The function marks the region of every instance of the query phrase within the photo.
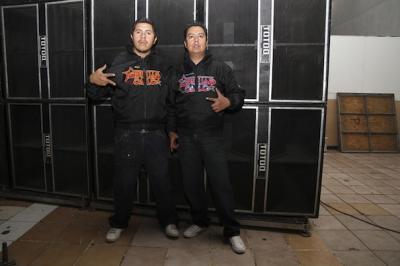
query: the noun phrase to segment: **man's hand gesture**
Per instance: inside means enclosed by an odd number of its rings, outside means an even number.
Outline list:
[[[109,84],[115,86],[116,86],[116,83],[108,78],[112,77],[116,77],[114,73],[106,73],[102,72],[106,69],[107,66],[106,64],[96,70],[91,74],[89,80],[91,81],[89,82],[98,86],[106,86]]]
[[[227,98],[216,88],[217,98],[213,98],[207,97],[206,100],[213,102],[211,106],[214,112],[220,112],[227,108],[231,105],[230,100]]]

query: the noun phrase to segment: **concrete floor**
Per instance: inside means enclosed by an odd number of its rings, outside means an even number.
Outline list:
[[[395,230],[400,232],[400,154],[354,154],[329,151],[325,157],[320,213],[319,219],[311,219],[312,229],[312,237],[303,237],[294,232],[285,232],[274,230],[256,230],[242,229],[242,236],[248,247],[246,254],[238,256],[232,252],[229,245],[221,239],[221,228],[215,225],[195,239],[168,240],[161,232],[154,218],[133,216],[129,227],[120,240],[112,244],[105,243],[104,238],[107,228],[108,212],[84,210],[18,201],[0,200],[0,240],[9,243],[9,257],[14,258],[19,266],[24,265],[56,266],[67,265],[107,266],[116,265],[208,265],[336,265],[400,265],[400,234],[367,224],[342,213],[347,213],[364,220]],[[185,228],[187,224],[181,224],[181,228]]]

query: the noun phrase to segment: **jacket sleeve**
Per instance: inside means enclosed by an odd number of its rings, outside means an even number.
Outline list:
[[[86,93],[88,97],[89,98],[94,101],[104,100],[104,99],[112,96],[113,92],[113,88],[110,86],[105,86],[103,87],[92,84],[88,80],[85,86],[86,88]]]
[[[170,67],[168,71],[167,78],[168,93],[166,102],[167,110],[167,133],[172,132],[177,132],[176,123],[176,93],[177,79],[177,75],[176,70],[172,67]]]
[[[224,87],[224,91],[223,92],[224,96],[228,98],[229,99],[231,104],[226,110],[229,111],[233,112],[241,110],[242,107],[244,103],[245,93],[244,88],[243,90],[237,82],[234,76],[233,71],[227,64],[223,63],[222,67],[223,67],[222,71],[221,72],[221,82]]]

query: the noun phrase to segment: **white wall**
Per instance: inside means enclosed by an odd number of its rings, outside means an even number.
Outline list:
[[[400,100],[400,37],[380,37],[358,36],[346,36],[332,35],[330,39],[330,54],[329,69],[328,92],[328,99],[336,99],[336,92],[365,93],[394,93],[396,102]]]

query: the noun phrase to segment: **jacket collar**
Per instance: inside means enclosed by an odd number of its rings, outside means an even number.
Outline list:
[[[191,72],[193,72],[195,68],[204,68],[208,66],[211,61],[212,56],[207,50],[204,57],[197,65],[193,63],[193,62],[190,58],[187,51],[185,51],[183,65],[186,73]]]
[[[157,54],[157,52],[154,47],[151,50],[149,55],[148,55],[144,58],[142,58],[133,51],[133,48],[132,44],[130,44],[126,46],[126,49],[129,54],[133,56],[136,60],[141,61],[139,60],[147,59],[151,57],[156,54]]]

